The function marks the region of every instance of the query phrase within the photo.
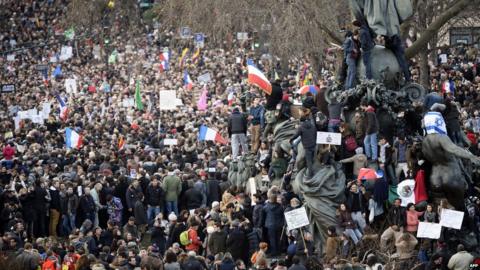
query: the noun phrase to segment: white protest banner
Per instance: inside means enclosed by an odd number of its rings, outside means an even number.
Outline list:
[[[440,225],[444,227],[453,228],[458,230],[461,229],[462,221],[463,223],[464,212],[454,210],[446,209],[442,209],[441,214],[440,221]]]
[[[341,133],[321,132],[317,132],[317,144],[322,144],[337,145],[341,145]]]
[[[33,116],[31,119],[33,123],[39,124],[43,125],[44,123],[44,119],[43,114],[40,114]]]
[[[19,114],[18,113],[16,117],[14,117],[14,120],[15,130],[19,130],[20,128],[20,123],[21,119]]]
[[[72,78],[68,79],[65,79],[65,88],[67,93],[77,93],[77,86],[76,79]]]
[[[419,222],[419,224],[417,234],[417,238],[439,239],[441,234],[441,230],[442,226],[440,224],[434,223],[423,222]]]
[[[31,109],[27,111],[28,119],[34,120],[32,119],[38,115],[38,112],[36,108],[32,108],[34,109]]]
[[[159,98],[159,104],[160,110],[175,110],[177,105],[175,104],[177,103],[176,92],[175,90],[162,90],[164,91],[160,91]]]
[[[286,222],[287,222],[288,230],[291,230],[299,228],[306,226],[310,224],[306,211],[305,207],[302,207],[297,209],[284,213]]]
[[[19,118],[19,120],[28,119],[29,117],[29,112],[27,111],[19,111],[18,110],[17,115]]]
[[[73,50],[72,46],[62,46],[60,56],[60,60],[63,61],[70,59],[73,55]]]
[[[52,56],[49,58],[49,62],[52,63],[56,63],[57,61],[57,56]]]
[[[50,102],[46,102],[42,104],[42,110],[41,112],[45,119],[47,119],[51,111],[51,104]]]
[[[415,180],[411,179],[407,179],[399,183],[397,187],[397,193],[398,195],[401,200],[401,205],[402,207],[406,207],[409,203],[415,203],[415,193],[414,195]]]
[[[126,108],[133,107],[135,106],[135,102],[134,98],[126,98],[128,99],[124,99],[122,103],[122,106]]]
[[[178,142],[177,139],[164,139],[164,145],[177,145]]]
[[[6,59],[8,60],[6,61],[15,61],[15,54],[8,54]]]
[[[210,73],[206,73],[201,75],[196,79],[200,82],[202,82],[207,83],[211,81],[211,77]]]
[[[4,93],[10,93],[15,92],[15,84],[2,84],[1,87],[1,92]]]

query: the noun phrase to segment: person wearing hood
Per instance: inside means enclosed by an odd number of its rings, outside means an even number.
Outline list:
[[[361,104],[362,108],[365,110],[366,114],[365,120],[366,134],[364,141],[365,152],[368,159],[374,161],[376,161],[378,157],[378,146],[377,135],[379,126],[375,110],[371,105]]]
[[[305,109],[301,118],[302,123],[298,129],[295,135],[289,140],[291,144],[296,138],[301,137],[301,141],[304,148],[305,154],[305,158],[307,166],[307,176],[312,178],[313,174],[313,168],[315,156],[316,143],[317,137],[317,130],[315,126],[312,122],[312,120],[306,112],[305,114]]]
[[[247,136],[246,137],[247,129],[247,120],[245,116],[240,112],[238,108],[234,108],[231,115],[228,120],[228,134],[231,139],[232,149],[232,157],[235,161],[239,154],[239,150],[240,144],[242,148],[242,154],[248,153]]]
[[[355,155],[349,158],[344,159],[339,161],[341,162],[339,163],[348,163],[353,162],[353,178],[356,179],[359,174],[360,169],[362,168],[366,168],[367,166],[367,158],[365,154],[363,152],[363,147],[359,147],[355,149]]]

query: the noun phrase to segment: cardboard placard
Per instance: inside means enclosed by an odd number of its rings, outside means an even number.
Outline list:
[[[288,230],[291,230],[299,228],[310,225],[310,222],[307,215],[305,207],[300,207],[300,208],[284,213],[286,222],[288,227]]]
[[[440,224],[444,227],[456,229],[458,230],[461,229],[462,224],[464,216],[464,212],[460,211],[453,210],[447,209],[442,209],[441,214],[440,220]]]
[[[177,145],[178,143],[177,139],[164,139],[164,145]]]
[[[442,226],[440,224],[434,223],[423,222],[419,222],[419,224],[417,234],[417,238],[439,239],[441,234],[441,230]]]
[[[177,105],[176,91],[174,90],[162,90],[164,91],[160,91],[159,98],[159,104],[160,110],[175,110]]]
[[[323,132],[317,132],[317,139],[316,143],[319,144],[337,145],[341,145],[341,133]]]

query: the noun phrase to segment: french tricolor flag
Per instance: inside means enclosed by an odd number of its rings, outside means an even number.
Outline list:
[[[208,127],[204,125],[202,125],[201,127],[200,125],[199,133],[198,137],[199,141],[213,141],[217,142],[221,144],[227,144],[227,140],[222,137],[217,131]]]
[[[68,117],[68,108],[65,102],[58,93],[57,95],[56,93],[56,98],[59,103],[60,107],[60,114],[59,116],[62,121],[66,121]]]
[[[71,128],[66,128],[65,131],[66,141],[66,145],[67,149],[73,149],[71,148],[77,149],[81,148],[81,147],[83,143],[83,137]]]
[[[190,90],[193,86],[193,83],[187,71],[185,69],[184,74],[184,86],[188,89]]]
[[[169,63],[170,55],[170,51],[168,50],[169,51],[164,51],[164,52],[160,54],[159,59],[160,57],[160,71],[162,72],[168,70],[169,70]]]
[[[269,95],[270,95],[272,91],[272,87],[271,84],[267,78],[259,69],[252,65],[247,65],[248,71],[248,83],[256,85],[264,91]]]

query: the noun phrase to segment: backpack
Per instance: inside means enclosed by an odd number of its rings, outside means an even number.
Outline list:
[[[49,258],[47,258],[42,265],[42,270],[58,270],[57,267],[57,261],[55,260],[53,260]]]
[[[180,240],[180,244],[184,246],[186,246],[190,244],[191,242],[189,237],[189,233],[190,229],[185,231],[184,231],[180,234],[179,238]]]
[[[354,152],[358,147],[357,143],[354,137],[355,136],[348,136],[345,140],[345,146],[346,150],[350,152]]]
[[[65,254],[64,260],[62,266],[62,270],[75,270],[75,265],[79,257],[79,256],[75,254],[71,255],[67,254],[66,256]]]

